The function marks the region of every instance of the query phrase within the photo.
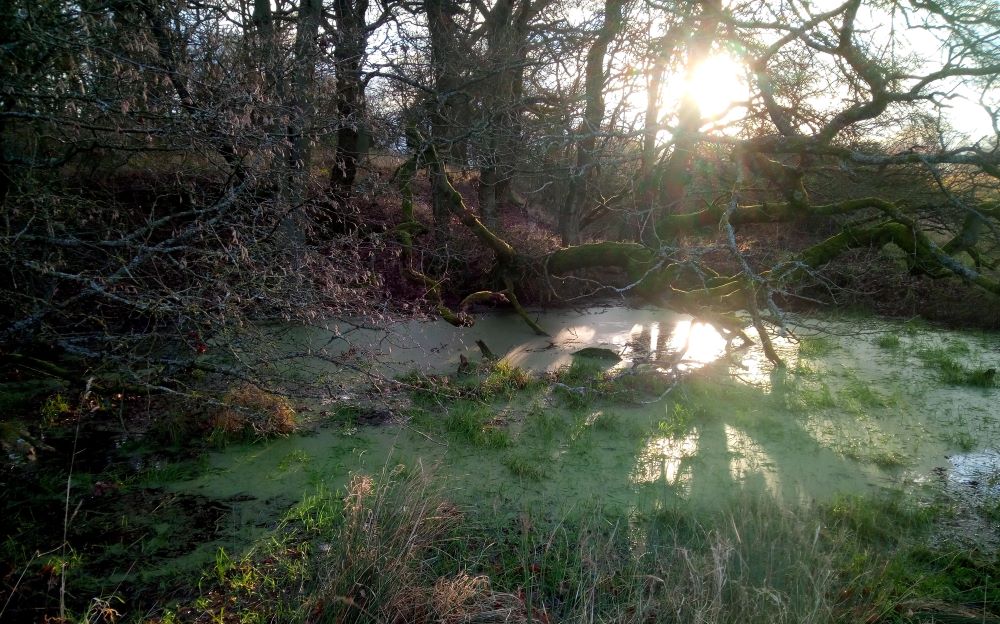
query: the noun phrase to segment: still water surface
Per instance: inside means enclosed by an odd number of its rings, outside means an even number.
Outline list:
[[[755,346],[727,351],[726,340],[708,325],[665,310],[598,307],[538,313],[538,320],[552,336],[535,336],[515,315],[484,315],[473,328],[456,329],[442,322],[405,322],[385,331],[332,324],[325,327],[275,328],[273,344],[290,353],[310,353],[314,356],[290,361],[284,374],[318,390],[310,415],[333,411],[340,402],[363,398],[356,385],[373,372],[390,377],[412,371],[453,374],[462,355],[475,362],[481,358],[475,341],[482,340],[499,356],[538,375],[570,365],[575,351],[585,347],[608,347],[622,356],[616,368],[680,361],[687,379],[663,400],[647,404],[595,401],[582,408],[570,406],[549,388],[494,405],[496,425],[508,430],[511,442],[507,448],[475,448],[441,426],[453,408],[445,401],[413,421],[405,405],[390,406],[394,423],[375,427],[322,423],[313,432],[256,445],[232,447],[211,457],[212,469],[200,478],[174,485],[178,490],[243,501],[237,507],[237,523],[263,524],[273,512],[321,487],[340,488],[354,472],[377,472],[397,465],[430,468],[447,496],[461,504],[510,512],[526,508],[560,512],[582,506],[614,506],[642,512],[674,505],[712,506],[744,494],[765,494],[779,503],[794,505],[880,490],[945,486],[980,496],[996,495],[1000,478],[1000,389],[945,384],[931,360],[945,354],[969,368],[1000,368],[1000,335],[949,331],[882,320],[823,321],[800,319],[792,334],[775,342],[787,366],[776,370]],[[328,364],[332,356],[348,359],[350,371]]]

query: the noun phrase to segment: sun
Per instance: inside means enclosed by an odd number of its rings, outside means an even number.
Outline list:
[[[689,78],[685,81],[684,92],[698,107],[703,119],[714,119],[723,115],[729,107],[735,103],[745,101],[751,97],[746,79],[746,70],[745,66],[727,54],[716,54],[702,61],[694,70]]]

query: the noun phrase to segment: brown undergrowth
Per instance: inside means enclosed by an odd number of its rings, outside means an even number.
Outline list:
[[[211,421],[213,437],[224,438],[237,436],[250,437],[269,437],[286,435],[295,430],[295,411],[287,398],[250,384],[240,384],[229,390],[222,400],[223,405],[217,411]]]

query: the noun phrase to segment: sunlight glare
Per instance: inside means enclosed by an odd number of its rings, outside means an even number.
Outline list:
[[[727,54],[717,54],[706,59],[694,70],[685,87],[685,96],[691,98],[698,107],[702,117],[713,118],[721,116],[732,104],[749,99],[749,91],[745,78],[745,67]]]
[[[700,322],[682,321],[677,323],[669,339],[668,348],[675,351],[685,349],[682,359],[689,367],[693,364],[697,368],[716,360],[725,353],[726,341],[711,324]]]

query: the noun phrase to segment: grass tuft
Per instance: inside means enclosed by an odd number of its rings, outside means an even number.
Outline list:
[[[211,421],[212,431],[211,440],[218,443],[224,443],[235,438],[256,439],[287,435],[295,430],[295,412],[288,400],[281,396],[261,389],[251,384],[242,384],[228,391],[223,399],[224,406],[216,412]]]
[[[475,447],[496,449],[509,447],[511,441],[509,433],[493,421],[495,417],[494,409],[490,405],[464,400],[455,402],[449,410],[449,414],[445,422],[445,428],[449,431],[462,437]]]
[[[837,345],[831,337],[823,336],[808,336],[801,339],[799,345],[799,355],[806,357],[822,357],[830,354],[837,349]]]
[[[960,350],[956,352],[956,348],[926,348],[918,351],[917,355],[927,367],[934,369],[943,383],[950,385],[960,385],[989,388],[996,387],[1000,382],[998,378],[996,368],[978,367],[971,368],[962,364],[954,357],[956,353],[960,355],[964,353]],[[954,343],[963,345],[966,343]]]
[[[901,346],[901,340],[898,334],[882,334],[876,339],[875,343],[878,347],[889,350],[899,349]]]
[[[545,478],[546,474],[544,468],[540,466],[531,458],[523,454],[511,454],[503,459],[503,463],[511,473],[520,478],[532,481],[540,481]]]

